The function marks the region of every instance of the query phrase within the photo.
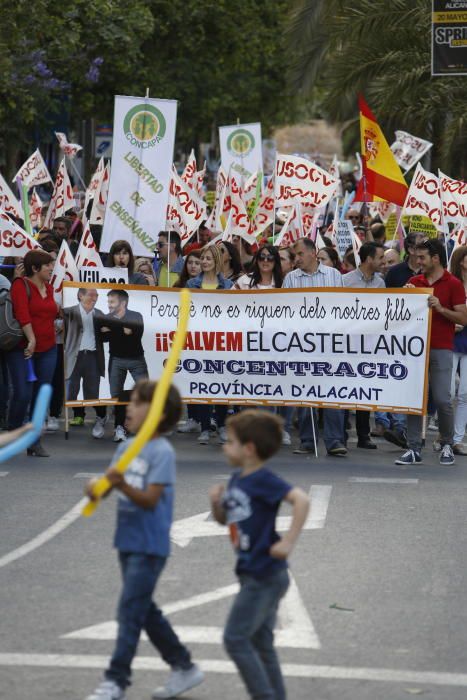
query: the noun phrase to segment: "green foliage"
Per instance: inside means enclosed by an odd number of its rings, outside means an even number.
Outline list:
[[[91,117],[108,121],[112,120],[114,94],[144,95],[148,86],[151,96],[179,100],[177,138],[186,149],[202,141],[210,141],[212,130],[220,124],[241,121],[262,121],[265,134],[273,126],[290,121],[297,101],[287,92],[286,71],[287,48],[285,36],[288,0],[243,0],[240,4],[226,0],[131,0],[76,0],[72,3],[47,0],[17,1],[0,0],[0,140],[5,148],[12,143],[27,148],[40,134],[42,139],[52,140],[51,126],[58,115],[68,115],[70,128]]]
[[[334,122],[353,122],[357,117],[357,95],[361,91],[383,127],[390,143],[394,129],[403,129],[434,142],[432,169],[441,168],[454,177],[465,177],[467,169],[467,131],[465,127],[465,106],[467,102],[467,80],[461,77],[431,77],[431,2],[426,0],[356,0],[349,2],[343,0],[298,0],[291,17],[288,36],[290,49],[294,49],[292,75],[296,86],[305,93],[312,88],[322,90],[321,108],[324,116]]]

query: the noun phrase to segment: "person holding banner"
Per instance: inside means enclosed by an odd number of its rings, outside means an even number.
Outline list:
[[[229,280],[225,279],[222,273],[223,264],[219,247],[214,244],[210,244],[201,251],[201,273],[196,277],[189,280],[186,284],[186,288],[211,290],[218,289],[230,289],[233,283]],[[201,433],[198,438],[199,444],[209,444],[210,440],[210,425],[213,406],[208,404],[200,404],[195,407],[195,414],[192,418],[201,425]],[[218,405],[216,409],[217,426],[220,442],[224,443],[226,439],[225,422],[227,411],[227,406],[222,406]]]
[[[318,261],[315,243],[309,238],[300,238],[294,246],[297,269],[287,274],[283,282],[283,288],[293,289],[315,287],[343,287],[342,276],[335,268],[326,266]],[[344,411],[339,409],[330,409],[326,408],[323,412],[324,430],[324,441],[328,455],[342,457],[347,456],[347,449],[345,445],[344,418]],[[300,408],[298,412],[299,424],[300,446],[294,450],[294,454],[309,454],[315,452],[315,438],[314,419],[311,412],[312,408]]]
[[[156,279],[156,285],[162,287],[172,287],[183,269],[184,261],[182,254],[181,239],[179,234],[173,231],[160,231],[157,245],[157,250],[158,256],[154,261],[153,265]]]
[[[129,284],[148,285],[148,281],[143,273],[134,271],[134,267],[135,263],[132,249],[129,243],[125,240],[116,240],[111,247],[107,259],[107,266],[111,268],[124,268],[128,269],[128,278]]]
[[[406,287],[433,288],[433,293],[428,298],[428,304],[432,311],[431,340],[429,360],[429,379],[433,402],[437,409],[438,415],[441,448],[440,465],[449,466],[455,462],[452,448],[454,425],[451,389],[455,325],[467,325],[466,293],[462,282],[446,270],[447,260],[444,246],[439,240],[431,239],[416,245],[418,266],[423,270],[421,274],[411,278]],[[408,449],[395,463],[399,465],[408,465],[421,463],[422,431],[422,417],[417,415],[409,415],[407,421],[407,439]]]
[[[55,327],[54,323],[59,313],[59,308],[54,299],[54,291],[49,282],[53,272],[54,261],[51,255],[41,250],[34,250],[27,253],[24,258],[25,277],[16,279],[11,286],[11,298],[14,315],[22,327],[25,337],[18,347],[5,354],[13,389],[14,400],[10,401],[9,418],[9,430],[18,428],[24,423],[29,407],[31,412],[41,384],[51,384],[55,369],[57,354]],[[29,456],[45,457],[49,456],[39,440],[27,450]]]

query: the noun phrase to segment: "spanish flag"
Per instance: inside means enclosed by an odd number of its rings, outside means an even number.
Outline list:
[[[407,184],[381,129],[370,109],[360,94],[359,100],[361,139],[362,167],[363,168],[362,177],[359,183],[355,199],[357,201],[388,201],[403,207],[408,190]]]

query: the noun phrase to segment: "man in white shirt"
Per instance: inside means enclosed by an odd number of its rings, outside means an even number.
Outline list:
[[[294,246],[296,269],[287,274],[283,283],[283,288],[294,289],[316,287],[342,287],[342,275],[334,268],[325,266],[317,260],[316,245],[310,238],[301,238]],[[324,424],[323,437],[327,452],[331,456],[345,457],[347,453],[345,445],[344,420],[344,411],[339,409],[326,409],[324,411]],[[297,454],[306,454],[314,452],[314,445],[313,428],[310,408],[300,408],[298,412],[299,420],[300,447],[293,451]]]

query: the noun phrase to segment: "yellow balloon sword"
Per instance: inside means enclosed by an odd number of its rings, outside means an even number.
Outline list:
[[[190,293],[188,289],[182,289],[180,293],[180,309],[178,327],[165,366],[154,393],[148,414],[143,424],[133,440],[115,465],[115,469],[121,473],[125,472],[131,462],[153,435],[160,421],[173,374],[176,368],[179,357],[185,343],[190,313]],[[88,517],[92,515],[96,509],[101,498],[111,487],[109,480],[104,476],[97,480],[92,489],[92,493],[94,500],[90,500],[83,508],[82,515]]]

